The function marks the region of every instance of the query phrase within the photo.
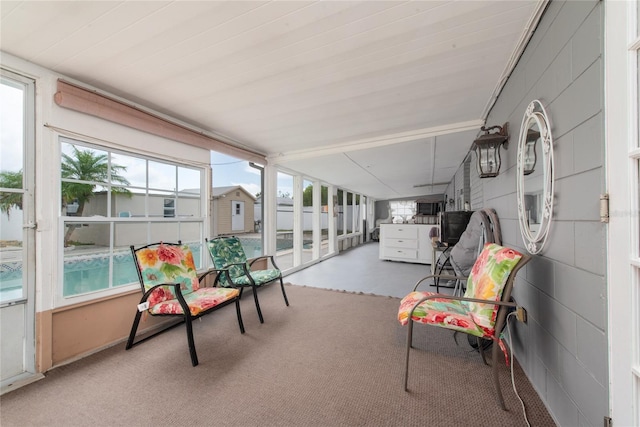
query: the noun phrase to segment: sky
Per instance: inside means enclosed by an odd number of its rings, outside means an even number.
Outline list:
[[[240,185],[246,190],[254,196],[261,191],[260,171],[250,166],[248,161],[242,160],[212,151],[211,154],[211,160],[213,187],[233,186]],[[278,172],[277,185],[278,195],[293,195],[293,179],[290,175]]]
[[[247,191],[254,196],[261,192],[261,182],[260,171],[250,166],[248,161],[242,160],[212,151],[211,154],[212,179],[213,187],[220,187],[241,185]]]

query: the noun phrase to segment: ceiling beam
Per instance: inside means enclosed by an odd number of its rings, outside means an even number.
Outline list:
[[[267,156],[267,160],[274,165],[290,161],[324,156],[374,148],[430,138],[442,135],[480,129],[484,124],[484,120],[480,119],[420,129],[392,134],[384,135],[347,142],[323,147],[305,150],[296,150],[285,153],[280,153]]]

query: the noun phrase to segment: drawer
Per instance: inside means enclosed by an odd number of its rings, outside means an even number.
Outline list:
[[[404,226],[398,225],[400,226],[389,227],[385,229],[385,237],[388,238],[417,239],[418,237],[418,228],[414,226]]]
[[[390,248],[403,248],[418,249],[418,240],[414,239],[390,238],[385,238],[383,243],[385,247]]]
[[[393,248],[385,247],[383,250],[384,258],[415,260],[418,259],[418,252],[417,250],[398,248]]]

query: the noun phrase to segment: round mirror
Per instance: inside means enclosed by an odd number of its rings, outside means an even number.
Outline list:
[[[538,100],[534,100],[528,106],[525,112],[520,130],[517,159],[517,187],[518,209],[520,229],[526,249],[533,254],[539,254],[542,250],[547,238],[552,216],[553,206],[554,183],[553,168],[553,149],[552,138],[548,116],[542,104]]]

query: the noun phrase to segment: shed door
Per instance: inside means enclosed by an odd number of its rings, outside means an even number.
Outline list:
[[[233,200],[231,204],[232,231],[244,231],[245,228],[244,201],[237,201]]]

